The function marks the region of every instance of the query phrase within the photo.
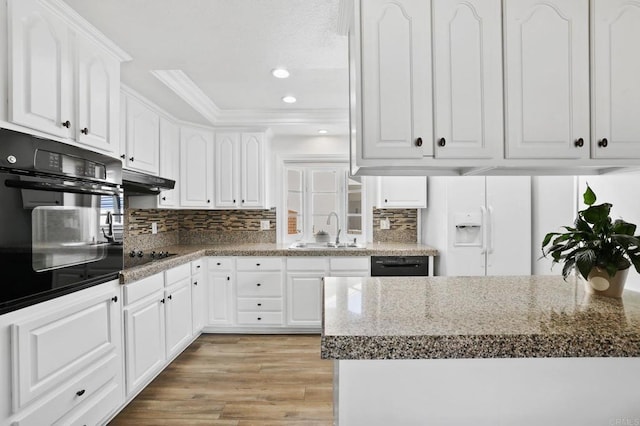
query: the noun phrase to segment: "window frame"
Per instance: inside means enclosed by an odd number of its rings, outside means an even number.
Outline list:
[[[341,241],[350,241],[355,238],[360,241],[366,241],[368,233],[368,223],[366,197],[366,186],[364,178],[360,181],[361,189],[361,218],[362,222],[360,234],[349,234],[347,229],[348,221],[348,206],[349,162],[343,159],[305,159],[286,159],[282,161],[280,170],[281,180],[280,198],[277,213],[277,219],[279,231],[277,236],[280,243],[290,244],[296,241],[314,241],[312,231],[311,196],[309,177],[311,170],[323,169],[337,169],[339,175],[338,190],[338,210],[341,232],[340,237]],[[303,227],[301,234],[288,234],[288,173],[290,169],[302,171],[302,195],[303,211],[302,215]],[[334,239],[336,235],[332,233],[330,238]]]

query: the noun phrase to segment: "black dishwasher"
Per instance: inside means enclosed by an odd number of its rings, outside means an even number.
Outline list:
[[[371,256],[371,276],[428,276],[428,256]]]

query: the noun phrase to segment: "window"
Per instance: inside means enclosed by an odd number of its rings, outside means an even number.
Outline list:
[[[290,163],[285,165],[284,173],[285,181],[285,194],[286,230],[284,234],[285,243],[297,240],[308,241],[314,241],[316,233],[323,231],[329,233],[331,241],[335,239],[339,229],[342,241],[355,238],[363,239],[365,235],[363,213],[363,186],[358,178],[348,176],[348,169],[347,165],[331,163],[326,164],[318,163],[310,164]]]

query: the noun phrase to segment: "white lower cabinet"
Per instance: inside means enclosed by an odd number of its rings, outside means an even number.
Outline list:
[[[359,257],[350,256],[346,257],[333,257],[329,259],[330,267],[330,276],[335,277],[359,277],[357,276],[365,277],[370,276],[370,257]]]
[[[208,257],[207,262],[208,318],[205,330],[211,332],[271,332],[275,333],[298,332],[320,332],[322,320],[323,276],[370,276],[370,256],[350,256],[336,257],[314,256],[264,257]]]
[[[283,259],[278,257],[265,258],[257,257],[242,257],[237,259],[236,264],[237,269],[236,276],[237,281],[236,294],[236,303],[237,311],[236,316],[238,325],[263,326],[283,326],[283,307],[282,303],[283,293]],[[265,309],[269,307],[269,312]]]
[[[120,314],[120,285],[116,280],[0,316],[1,342],[0,363],[2,382],[0,386],[0,424],[18,426],[37,426],[47,424],[104,424],[124,402],[122,350],[122,326]]]
[[[187,263],[124,286],[125,356],[126,362],[127,396],[131,397],[141,389],[177,355],[189,345],[193,338],[191,280],[191,264]]]
[[[125,331],[125,349],[127,396],[134,394],[144,386],[164,366],[165,358],[165,340],[164,277],[161,273],[127,285],[124,287],[125,297],[124,319]]]
[[[190,343],[193,333],[192,324],[191,276],[173,285],[165,290],[165,309],[166,341],[167,357],[172,358],[183,350]]]
[[[207,261],[207,278],[208,300],[208,318],[207,325],[212,326],[227,326],[233,324],[234,300],[233,287],[235,271],[235,262],[233,258],[226,257],[222,258],[210,257]]]
[[[204,266],[205,262],[203,258],[196,261],[191,262],[191,281],[192,313],[192,332],[195,337],[200,334],[206,322],[207,316],[207,288],[205,279]]]
[[[328,275],[328,270],[329,264],[326,257],[289,257],[287,260],[287,278],[286,283],[287,293],[287,325],[292,327],[303,326],[320,327],[322,318],[322,283],[323,277]]]

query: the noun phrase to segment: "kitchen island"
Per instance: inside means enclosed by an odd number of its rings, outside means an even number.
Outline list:
[[[564,283],[561,277],[513,277],[325,278],[323,327],[321,353],[323,358],[336,360],[334,387],[336,420],[339,425],[432,425],[607,425],[640,423],[640,294],[627,291],[622,299],[610,299],[584,294],[582,281],[575,277]]]

